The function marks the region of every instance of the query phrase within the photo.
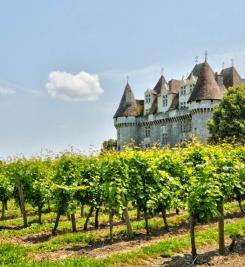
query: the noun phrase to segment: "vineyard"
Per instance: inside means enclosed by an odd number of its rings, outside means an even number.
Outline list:
[[[20,157],[0,162],[0,198],[1,204],[0,239],[0,266],[145,266],[151,266],[148,260],[168,257],[187,250],[191,253],[190,264],[195,265],[199,260],[199,248],[203,243],[216,245],[219,255],[224,255],[233,250],[239,241],[245,234],[244,206],[245,192],[245,147],[228,144],[204,146],[196,142],[172,148],[164,148],[155,147],[145,150],[126,148],[123,152],[105,151],[87,156],[74,152],[66,152],[61,154],[28,158]],[[131,250],[125,248],[131,244],[136,246]]]

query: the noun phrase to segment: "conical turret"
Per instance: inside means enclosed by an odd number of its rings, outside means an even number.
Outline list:
[[[200,100],[221,100],[223,95],[218,84],[217,83],[215,79],[215,76],[213,71],[207,62],[205,61],[201,66],[199,73],[197,82],[190,97],[188,101],[189,102]]]
[[[138,116],[140,112],[139,107],[133,93],[129,83],[127,83],[122,97],[118,108],[114,116],[114,118],[121,117],[134,116],[134,117]]]
[[[166,80],[162,74],[159,80],[155,86],[153,90],[154,91],[158,94],[162,93],[161,92],[161,90],[165,84],[167,84]]]

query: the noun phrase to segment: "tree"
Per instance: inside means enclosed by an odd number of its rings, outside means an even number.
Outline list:
[[[245,144],[245,85],[240,85],[238,86],[230,87],[227,93],[226,93],[219,106],[214,107],[213,119],[208,122],[209,131],[211,132],[210,142],[215,143],[223,140],[230,141],[235,141],[239,143]]]
[[[5,218],[5,211],[7,203],[7,202],[11,197],[13,193],[13,189],[14,189],[9,178],[7,176],[4,167],[5,169],[5,164],[2,162],[0,162],[0,200],[2,203],[2,212],[1,219],[4,220]]]
[[[117,148],[117,140],[111,139],[107,139],[109,140],[104,141],[102,145],[102,151],[107,150],[116,150]]]

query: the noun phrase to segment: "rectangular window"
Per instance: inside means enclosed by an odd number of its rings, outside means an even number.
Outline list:
[[[188,120],[188,132],[191,132],[192,129],[191,120]]]
[[[150,95],[146,95],[146,103],[150,103],[151,101],[151,96]]]
[[[150,131],[150,126],[146,126],[145,131],[145,135],[146,137],[150,137],[151,132]]]
[[[185,95],[186,93],[186,86],[182,86],[184,87],[181,87],[181,95]]]
[[[166,94],[164,97],[163,95],[162,102],[163,107],[166,107],[168,104],[168,97]]]
[[[120,140],[120,129],[118,129],[117,135],[117,139]]]
[[[180,132],[183,133],[185,132],[184,123],[184,121],[180,121]]]
[[[167,133],[163,133],[162,136],[162,145],[167,145],[168,144]]]
[[[191,120],[183,120],[185,121],[181,121],[180,124],[180,132],[183,133],[187,133],[191,131]]]
[[[187,102],[181,102],[180,105],[180,109],[186,109],[187,107]]]

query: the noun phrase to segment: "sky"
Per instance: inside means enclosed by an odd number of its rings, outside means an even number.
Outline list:
[[[112,119],[119,104],[126,82],[126,77],[129,76],[129,82],[136,97],[143,98],[144,90],[154,87],[160,77],[162,67],[167,80],[174,78],[178,79],[190,73],[195,63],[195,57],[199,56],[199,62],[204,61],[204,52],[208,50],[208,62],[215,71],[220,71],[223,62],[228,68],[233,58],[235,66],[242,76],[245,77],[245,37],[244,20],[245,0],[239,0],[184,0],[102,0],[44,0],[40,1],[26,0],[0,0],[0,134],[0,158],[23,154],[28,156],[46,151],[58,152],[73,147],[86,153],[91,147],[100,148],[103,141],[117,136]]]

